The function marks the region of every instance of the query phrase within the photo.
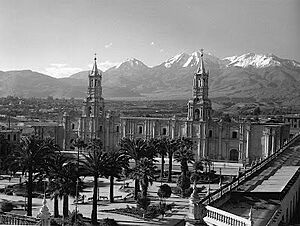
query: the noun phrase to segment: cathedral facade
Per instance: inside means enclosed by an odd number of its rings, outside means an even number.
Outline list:
[[[122,137],[138,138],[148,139],[152,138],[165,137],[175,138],[182,137],[188,137],[192,139],[194,144],[193,149],[196,159],[207,158],[217,161],[232,161],[247,164],[259,159],[265,158],[271,154],[283,144],[289,137],[289,125],[282,123],[255,123],[247,121],[235,121],[231,119],[213,119],[211,102],[208,96],[208,89],[209,73],[205,68],[202,52],[201,57],[200,65],[193,77],[193,91],[192,98],[187,102],[188,113],[186,118],[178,118],[174,116],[169,118],[151,117],[122,117],[105,111],[104,102],[102,95],[102,75],[97,68],[96,57],[93,68],[88,77],[89,81],[88,94],[84,102],[81,118],[75,122],[71,122],[69,117],[66,113],[63,118],[64,134],[64,149],[68,150],[71,144],[70,141],[78,136],[86,142],[94,138],[101,139],[106,149],[111,149],[115,148]]]

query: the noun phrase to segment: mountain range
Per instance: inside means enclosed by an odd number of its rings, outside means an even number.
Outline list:
[[[287,102],[291,104],[300,104],[300,65],[297,61],[280,58],[272,54],[260,54],[248,53],[238,56],[227,57],[220,59],[210,54],[204,54],[205,69],[209,70],[209,93],[210,97],[254,98],[256,100],[268,99],[273,100]],[[134,58],[129,59],[103,72],[103,92],[105,98],[126,99],[187,99],[191,97],[192,93],[192,78],[199,65],[200,59],[200,51],[189,54],[185,53],[180,53],[156,66],[152,67],[147,66],[142,62]],[[86,96],[88,80],[88,71],[84,71],[71,75],[66,78],[54,78],[50,76],[29,70],[0,72],[0,97],[11,95],[27,97],[45,97],[50,96],[62,98],[82,98]]]

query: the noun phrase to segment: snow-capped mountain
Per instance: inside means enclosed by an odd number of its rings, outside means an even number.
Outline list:
[[[257,54],[251,53],[220,59],[210,54],[204,53],[204,61],[206,70],[209,71],[209,92],[210,97],[250,97],[258,99],[264,98],[268,99],[283,99],[287,100],[294,99],[300,100],[300,63],[293,60],[283,59],[271,54]],[[189,53],[181,53],[174,56],[154,67],[149,67],[139,60],[134,58],[128,59],[118,65],[113,67],[102,73],[103,75],[103,81],[104,97],[140,97],[160,99],[186,99],[191,97],[192,85],[192,78],[198,67],[200,62],[200,51]],[[67,78],[59,79],[52,78],[52,85],[47,86],[49,78],[45,75],[40,74],[36,77],[36,73],[28,71],[21,71],[17,72],[0,72],[0,96],[12,95],[21,96],[44,96],[46,87],[49,92],[47,94],[56,97],[85,97],[88,75],[88,71],[78,73]],[[32,90],[29,85],[23,88],[18,83],[14,82],[17,74],[19,79],[21,74],[26,74],[26,84],[45,84],[42,86],[36,86]]]
[[[148,69],[149,67],[147,66],[142,62],[134,58],[131,58],[127,59],[116,66],[113,67],[107,70],[113,70],[117,69],[122,70],[133,70],[131,69],[139,70]]]
[[[262,54],[249,53],[238,56],[227,57],[223,59],[226,63],[227,64],[226,66],[228,67],[233,66],[246,68],[247,67],[251,67],[262,68],[280,66],[296,67],[300,67],[300,64],[293,60],[290,60],[282,59],[272,54]]]
[[[183,65],[187,60],[189,57],[189,55],[185,53],[181,53],[176,55],[175,56],[170,58],[162,64],[167,68],[169,68],[175,65],[178,66],[183,66]]]

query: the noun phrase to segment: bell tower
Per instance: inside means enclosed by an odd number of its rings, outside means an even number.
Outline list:
[[[104,109],[104,100],[102,96],[102,75],[99,71],[97,67],[97,59],[95,54],[94,62],[93,67],[88,76],[88,87],[87,96],[84,101],[79,131],[80,136],[86,141],[96,138],[103,138],[104,124],[104,118],[105,114]]]
[[[102,96],[102,74],[98,71],[96,54],[95,53],[94,63],[92,71],[90,72],[88,76],[89,82],[88,87],[88,91],[87,93],[88,95],[84,102],[84,110],[83,114],[87,116],[88,117],[96,117],[102,115],[104,110],[104,100]]]
[[[211,110],[212,112],[211,102],[208,97],[208,80],[209,72],[205,70],[203,56],[203,49],[201,49],[201,55],[200,64],[193,78],[193,99],[191,99],[188,103],[188,115],[187,119],[193,121],[209,121],[211,118]]]

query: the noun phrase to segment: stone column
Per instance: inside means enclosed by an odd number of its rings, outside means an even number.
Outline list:
[[[249,158],[250,142],[250,131],[251,127],[250,127],[246,129],[246,152],[245,152],[246,166],[249,162]]]
[[[276,135],[274,130],[272,130],[271,135],[272,146],[271,149],[271,154],[272,154],[276,151],[275,136]]]

